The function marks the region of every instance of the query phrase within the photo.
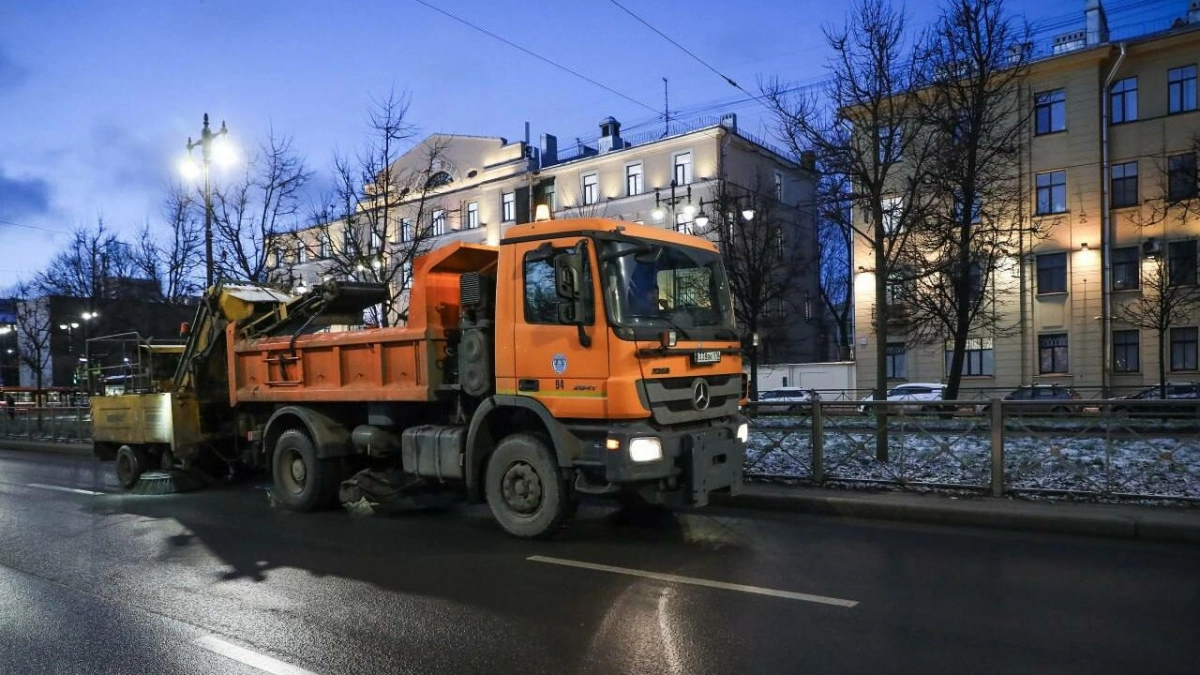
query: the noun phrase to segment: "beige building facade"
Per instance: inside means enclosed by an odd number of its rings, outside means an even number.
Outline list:
[[[371,278],[371,266],[406,265],[414,246],[424,250],[454,241],[497,245],[510,226],[533,221],[540,205],[554,218],[603,217],[655,225],[710,238],[716,236],[706,220],[722,187],[745,195],[745,207],[755,206],[786,221],[787,245],[811,258],[807,273],[793,280],[795,302],[778,308],[759,353],[765,362],[820,361],[825,343],[821,318],[818,253],[812,206],[817,178],[810,159],[798,164],[738,127],[735,114],[720,119],[629,136],[622,135],[619,121],[609,117],[600,122],[598,139],[562,146],[556,137],[545,133],[536,146],[529,140],[511,142],[503,138],[440,134],[432,136],[402,156],[392,167],[393,176],[425,176],[421,189],[409,189],[388,215],[385,229],[373,235],[351,234],[344,220],[321,224],[277,238],[270,248],[274,279],[287,286],[311,286],[328,275],[353,274],[353,269],[334,270],[334,260],[344,256],[348,240],[372,253],[362,256],[360,278]],[[397,285],[406,288],[402,268]]]
[[[1154,293],[1154,279],[1163,265],[1171,286],[1196,286],[1200,214],[1197,204],[1196,162],[1200,141],[1200,111],[1197,107],[1197,69],[1200,64],[1200,2],[1180,2],[1181,17],[1169,30],[1124,40],[1111,40],[1100,1],[1086,2],[1085,29],[1057,39],[1051,55],[1032,61],[1024,95],[1033,115],[1023,142],[1022,181],[1028,196],[1016,232],[1020,252],[998,276],[995,311],[1009,334],[978,334],[968,347],[961,397],[969,398],[991,389],[997,394],[1030,383],[1057,383],[1079,389],[1085,397],[1128,393],[1159,381],[1160,335],[1129,320],[1128,309]],[[900,324],[887,335],[889,381],[939,382],[947,379],[948,343],[913,343]],[[1200,381],[1197,345],[1200,321],[1200,304],[1162,335],[1169,381]],[[872,330],[873,274],[861,272],[855,276],[855,349],[859,382],[873,383],[877,366]],[[870,253],[857,241],[853,255],[857,261],[869,261]]]

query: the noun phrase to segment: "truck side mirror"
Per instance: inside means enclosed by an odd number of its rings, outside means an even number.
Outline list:
[[[560,324],[575,325],[579,328],[580,341],[585,347],[590,346],[590,337],[585,334],[583,327],[587,322],[589,297],[585,291],[584,274],[584,247],[580,246],[573,252],[564,252],[557,254],[554,258],[556,293],[563,300],[557,304],[557,317]]]

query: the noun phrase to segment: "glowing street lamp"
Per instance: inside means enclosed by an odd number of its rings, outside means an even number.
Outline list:
[[[217,132],[210,131],[209,116],[205,113],[203,119],[203,126],[199,140],[194,142],[189,138],[186,146],[189,154],[182,167],[185,178],[194,179],[202,174],[204,182],[206,280],[206,287],[211,287],[214,282],[212,227],[213,210],[212,206],[210,176],[210,165],[214,155],[221,164],[232,163],[235,159],[233,150],[224,138],[228,133],[224,121]],[[202,166],[198,168],[190,155],[195,147],[201,147]]]

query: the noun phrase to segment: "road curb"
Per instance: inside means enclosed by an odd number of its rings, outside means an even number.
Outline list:
[[[922,495],[902,493],[864,493],[842,494],[817,488],[795,488],[748,485],[738,496],[715,495],[714,503],[745,508],[796,512],[830,516],[991,528],[1191,544],[1200,543],[1200,509],[1129,505],[1048,503],[994,498],[963,499],[937,495]]]

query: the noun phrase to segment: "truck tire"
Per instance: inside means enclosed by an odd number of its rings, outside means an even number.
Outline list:
[[[148,454],[142,448],[135,449],[128,445],[122,445],[117,451],[115,459],[115,469],[118,482],[126,490],[132,489],[137,483],[142,474],[149,469],[150,461]]]
[[[553,454],[544,440],[535,435],[522,433],[509,436],[502,440],[490,457],[487,466],[485,480],[485,494],[493,516],[505,531],[520,538],[547,538],[553,536],[566,526],[574,510],[574,504],[569,495],[567,482],[562,478]]]
[[[272,457],[272,473],[275,499],[286,508],[295,511],[312,511],[330,506],[337,496],[340,479],[337,459],[322,460],[317,457],[315,446],[304,430],[290,429],[281,434],[276,443]]]

